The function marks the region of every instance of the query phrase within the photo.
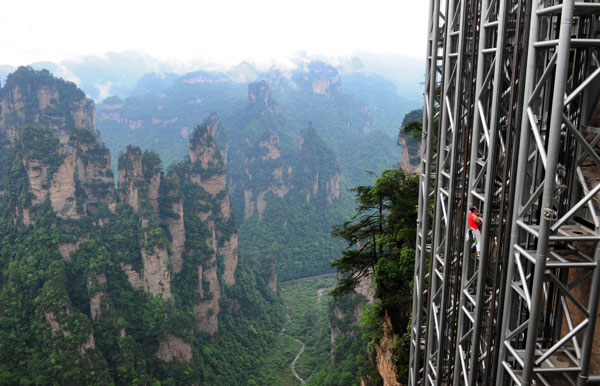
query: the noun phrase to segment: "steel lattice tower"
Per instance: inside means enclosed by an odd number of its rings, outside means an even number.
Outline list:
[[[600,382],[600,328],[595,329],[600,295],[600,47],[600,0],[586,1],[562,0],[430,0],[419,203],[410,349],[409,385],[585,385]],[[475,203],[483,212],[481,258],[477,259],[466,231],[467,209]]]

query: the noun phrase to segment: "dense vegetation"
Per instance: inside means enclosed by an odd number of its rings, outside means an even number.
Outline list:
[[[358,97],[361,87],[355,83],[353,94],[343,94],[338,83],[325,94],[313,93],[311,79],[327,72],[333,80],[337,74],[332,67],[317,63],[281,82],[273,94],[281,104],[281,114],[268,115],[259,105],[246,104],[239,91],[244,87],[226,80],[222,74],[200,72],[162,82],[148,81],[126,102],[113,97],[104,102],[117,108],[103,110],[108,116],[118,109],[122,119],[104,129],[104,138],[126,152],[118,161],[122,179],[126,171],[136,177],[114,194],[113,173],[107,169],[109,151],[89,128],[75,128],[69,108],[85,96],[72,84],[57,80],[45,72],[22,69],[0,91],[0,97],[10,98],[7,88],[25,84],[59,90],[54,105],[41,115],[35,91],[27,101],[25,118],[14,115],[7,120],[19,133],[13,145],[0,129],[0,314],[0,385],[27,384],[171,385],[188,384],[290,384],[289,359],[298,347],[292,336],[308,344],[297,364],[298,372],[313,385],[355,385],[360,377],[375,385],[378,381],[372,362],[372,345],[381,338],[381,319],[386,315],[393,319],[401,336],[406,325],[412,263],[417,184],[415,178],[397,169],[384,171],[372,187],[367,185],[374,178],[364,170],[380,171],[400,157],[392,140],[378,128],[396,123],[396,117],[377,110],[371,122],[368,109]],[[185,253],[180,272],[168,262],[173,297],[154,295],[133,283],[124,266],[142,273],[144,255],[159,249],[170,257],[173,238],[168,223],[180,219],[185,226]],[[341,296],[331,302],[326,291],[320,310],[315,310],[316,288],[333,284],[325,279],[286,287],[282,294],[290,307],[291,323],[286,328],[287,335],[279,334],[285,322],[285,304],[272,288],[276,270],[283,281],[331,271],[330,264],[347,243],[348,247],[334,264],[342,278],[334,294],[350,293],[360,277],[373,277],[378,302],[364,309],[360,323],[355,315],[364,299],[356,294]],[[77,215],[70,217],[55,211],[48,195],[34,205],[29,173],[42,170],[47,182],[39,188],[49,190],[51,178],[69,154],[85,172],[73,171]],[[211,284],[197,272],[215,267],[220,289],[217,333],[199,332],[194,305],[212,300]],[[220,248],[239,229],[239,253],[234,286],[223,285],[224,257],[207,244],[211,236]],[[231,169],[229,179],[234,215],[224,216],[220,209],[228,192],[210,193],[195,181],[225,176],[225,164]],[[172,335],[191,348],[190,360],[164,361],[156,352],[163,341]],[[228,124],[214,134],[220,142],[218,150],[206,123],[193,129],[198,115],[221,108]],[[193,149],[210,148],[212,157],[206,166],[187,158],[176,164],[189,141]],[[360,184],[354,191],[359,213],[330,234],[330,229],[349,216],[353,202],[346,188]],[[247,190],[256,202],[256,211],[243,218]],[[157,153],[123,145],[123,139],[155,147]],[[135,188],[140,208],[133,208],[123,196]],[[149,186],[158,177],[161,182],[154,207]],[[84,201],[91,197],[112,197],[110,204]],[[400,365],[405,347],[400,343],[395,354]],[[168,157],[169,168],[163,170],[159,153]],[[181,200],[183,219],[172,207]],[[78,179],[104,168],[84,183]],[[330,327],[338,334],[331,348]],[[69,135],[58,140],[57,127]],[[63,151],[67,139],[72,153]],[[370,104],[382,99],[371,95]],[[280,111],[272,104],[266,110]],[[141,170],[134,170],[138,158]]]
[[[329,292],[335,281],[334,277],[319,277],[282,283],[281,290],[281,295],[284,299],[289,317],[289,321],[282,330],[270,353],[265,358],[261,373],[262,377],[255,379],[257,385],[298,385],[298,380],[293,376],[290,365],[300,350],[301,342],[305,344],[305,349],[298,359],[295,368],[299,375],[309,384],[322,385],[317,379],[317,372],[323,364],[330,362],[331,342],[330,328],[327,312],[331,298]],[[318,301],[318,290],[321,294],[320,308]]]
[[[331,65],[315,61],[287,76],[275,70],[260,75],[255,83],[234,83],[225,74],[202,71],[191,73],[178,78],[169,76],[164,79],[148,76],[142,79],[130,97],[125,99],[109,98],[99,107],[98,126],[114,154],[125,149],[127,142],[153,149],[169,164],[181,159],[194,123],[211,112],[218,113],[222,129],[216,133],[217,143],[227,157],[228,185],[240,228],[240,247],[253,260],[275,260],[281,279],[285,280],[330,271],[329,264],[341,251],[343,243],[330,236],[330,228],[352,214],[350,187],[372,183],[374,178],[367,171],[377,173],[400,161],[400,151],[393,138],[404,114],[414,105],[404,99],[391,83],[380,77],[360,74],[340,74]],[[339,198],[329,199],[324,195],[325,185],[335,173],[339,174]],[[318,179],[319,193],[316,198],[311,192]],[[266,145],[278,153],[279,157],[269,155]],[[248,207],[262,205],[261,213]],[[315,84],[328,85],[323,89],[315,88]]]
[[[240,248],[255,259],[260,260],[272,260],[276,266],[282,280],[309,276],[331,271],[330,263],[339,253],[343,244],[336,240],[332,242],[329,232],[334,223],[342,218],[340,214],[335,214],[336,209],[340,211],[339,204],[327,211],[334,215],[322,216],[323,212],[317,207],[293,199],[283,199],[275,196],[271,198],[261,222],[256,216],[247,220],[240,226]]]
[[[374,350],[369,350],[368,343],[370,339],[368,335],[361,330],[363,316],[357,320],[358,311],[365,309],[365,297],[356,293],[352,293],[332,299],[329,304],[329,321],[331,329],[337,333],[330,360],[322,362],[311,380],[308,384],[317,386],[356,386],[360,384],[360,379],[364,379],[369,384],[378,384],[381,380],[374,363]]]
[[[370,343],[372,352],[372,344],[377,344],[383,336],[382,326],[384,317],[389,316],[395,335],[403,337],[395,339],[393,357],[398,369],[398,378],[400,382],[406,382],[408,358],[408,343],[406,335],[410,316],[410,307],[412,296],[412,277],[414,266],[415,241],[418,185],[418,178],[399,169],[388,169],[381,174],[373,186],[360,186],[354,189],[357,205],[356,214],[349,220],[334,229],[334,234],[346,241],[347,247],[333,264],[341,277],[333,293],[337,297],[350,293],[363,281],[372,281],[375,291],[376,303],[363,310],[361,324],[363,335]]]
[[[122,177],[130,171],[131,185],[120,185],[120,195],[114,193],[113,173],[108,168],[108,150],[98,142],[91,130],[69,127],[70,109],[60,114],[54,109],[47,109],[52,117],[45,116],[33,98],[28,107],[33,115],[8,122],[17,134],[9,139],[6,126],[0,126],[0,240],[0,384],[131,385],[245,384],[248,378],[258,374],[263,356],[275,341],[284,320],[283,303],[269,286],[273,276],[273,265],[254,261],[241,254],[232,286],[223,284],[224,257],[207,247],[208,226],[199,214],[209,213],[215,232],[216,244],[220,246],[236,231],[235,217],[222,215],[226,191],[212,196],[188,177],[195,173],[203,178],[224,172],[224,163],[216,153],[205,168],[186,160],[163,173],[158,154],[132,147],[120,160]],[[170,207],[179,200],[183,200],[186,243],[185,262],[178,274],[169,263],[165,275],[172,277],[173,297],[156,295],[130,277],[131,270],[141,276],[146,268],[148,256],[158,249],[170,253],[171,235],[166,220],[180,217]],[[214,259],[220,287],[218,330],[214,334],[200,332],[194,306],[200,301],[210,301],[214,295],[204,281],[199,282],[198,267],[211,264]],[[52,78],[48,73],[22,68],[5,86],[27,90],[26,98],[37,93],[36,87],[47,87],[49,91],[72,102],[81,92],[71,92],[71,84]],[[189,349],[189,354],[169,359],[158,354],[163,341],[176,336],[176,343]],[[192,145],[208,148],[214,145],[204,125],[192,132]],[[68,202],[76,201],[77,212],[60,212],[54,209],[58,192]],[[3,106],[10,106],[14,93],[4,88],[0,90]],[[124,197],[133,188],[140,207],[134,209]],[[59,188],[71,188],[75,192],[56,190],[54,174],[63,169]],[[150,182],[164,180],[158,192],[150,193]],[[27,121],[32,117],[57,123],[51,126]],[[205,291],[198,300],[199,286]]]

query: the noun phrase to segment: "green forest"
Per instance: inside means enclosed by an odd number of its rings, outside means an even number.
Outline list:
[[[177,162],[162,162],[160,153],[129,144],[111,165],[110,150],[97,138],[84,94],[73,85],[44,72],[21,67],[0,90],[0,101],[6,107],[0,120],[0,236],[0,385],[92,384],[97,385],[292,385],[298,382],[289,367],[303,344],[304,351],[295,362],[294,369],[310,385],[358,385],[361,379],[371,385],[382,384],[375,367],[374,347],[383,337],[382,322],[392,318],[397,337],[393,360],[399,365],[399,381],[404,378],[405,338],[416,221],[416,177],[397,169],[387,169],[386,137],[382,132],[364,133],[356,100],[333,87],[327,100],[309,95],[308,89],[278,94],[289,110],[282,116],[263,116],[258,105],[246,106],[246,116],[228,126],[214,114],[189,130],[186,142],[190,154]],[[28,114],[11,113],[15,88],[21,88]],[[38,94],[39,87],[55,90],[56,99],[43,108]],[[357,123],[346,133],[335,128],[348,112]],[[362,280],[373,289],[373,300],[352,291]],[[418,121],[400,125],[411,135],[420,130]],[[292,109],[310,99],[303,111]],[[318,119],[319,126],[307,119],[309,115]],[[296,280],[326,273],[330,276]],[[105,103],[123,103],[113,98]]]

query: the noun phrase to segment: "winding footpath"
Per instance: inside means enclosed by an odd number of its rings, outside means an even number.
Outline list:
[[[306,381],[298,374],[295,367],[297,361],[304,351],[306,346],[305,343],[294,337],[288,334],[285,334],[285,330],[287,326],[291,321],[291,317],[289,311],[289,306],[286,305],[286,312],[287,320],[285,324],[284,324],[280,333],[289,336],[297,342],[301,344],[301,348],[292,362],[291,361],[290,367],[293,374],[298,380],[300,384],[305,385]],[[320,308],[323,291],[327,290],[329,287],[317,288],[317,315],[318,337],[320,338],[321,334],[320,319],[321,315]],[[320,339],[319,341],[319,347],[320,345]]]
[[[297,372],[295,368],[296,362],[304,351],[305,347],[305,343],[297,339],[292,337],[295,340],[300,343],[301,343],[301,347],[298,353],[290,365],[292,372],[302,385],[306,384],[306,382]]]

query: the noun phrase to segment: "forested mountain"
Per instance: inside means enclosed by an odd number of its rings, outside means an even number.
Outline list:
[[[339,256],[345,241],[331,237],[332,226],[345,222],[354,207],[350,188],[355,186],[370,197],[381,189],[387,204],[399,198],[392,182],[404,179],[382,175],[373,191],[367,185],[384,169],[400,162],[415,166],[419,127],[401,120],[405,115],[389,109],[403,100],[383,78],[355,74],[349,77],[347,89],[339,72],[327,63],[314,62],[288,75],[275,70],[257,75],[257,80],[249,83],[231,80],[231,74],[199,71],[182,76],[172,74],[143,76],[127,99],[106,98],[96,114],[94,103],[73,84],[24,66],[9,76],[0,91],[0,245],[0,384],[59,382],[63,384],[263,384],[273,377],[263,366],[264,357],[273,357],[285,316],[284,305],[277,292],[277,282],[331,271],[330,263]],[[379,343],[382,318],[392,327],[395,318],[404,324],[403,302],[378,290],[389,285],[388,275],[398,275],[396,254],[376,263],[378,299],[385,299],[366,312],[361,332],[358,327],[362,296],[338,299],[330,305],[332,362],[314,367],[310,384],[355,384],[359,378],[376,385],[379,378],[361,335]],[[410,254],[402,249],[403,260]]]
[[[189,156],[183,161],[163,170],[158,154],[131,146],[118,158],[119,181],[116,190],[109,150],[96,137],[94,104],[74,84],[52,77],[48,72],[22,67],[10,75],[0,91],[0,331],[0,384],[203,384],[243,384],[258,374],[259,353],[266,351],[283,323],[282,303],[276,295],[276,275],[271,264],[262,265],[239,254],[236,223],[226,186],[225,158],[214,140],[221,128],[215,115],[189,131]]]
[[[415,105],[401,97],[391,83],[380,77],[361,74],[348,75],[347,92],[344,77],[332,66],[322,62],[312,62],[289,74],[276,70],[255,74],[258,80],[248,83],[232,81],[231,74],[199,71],[177,78],[173,76],[158,77],[149,75],[140,80],[131,97],[122,100],[116,97],[107,98],[98,108],[98,124],[103,139],[115,155],[125,150],[128,143],[155,150],[168,163],[181,159],[195,121],[213,112],[218,113],[223,129],[216,133],[218,145],[226,158],[228,173],[228,186],[234,209],[241,223],[240,234],[241,247],[251,256],[261,261],[266,259],[276,264],[281,279],[288,279],[324,272],[341,249],[341,243],[329,237],[331,227],[351,212],[352,206],[349,189],[355,185],[368,183],[373,179],[366,171],[378,172],[401,161],[401,152],[394,139],[405,113]]]

